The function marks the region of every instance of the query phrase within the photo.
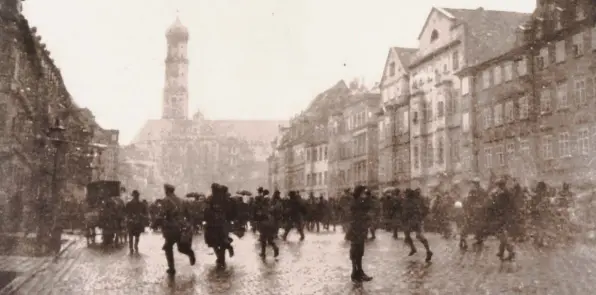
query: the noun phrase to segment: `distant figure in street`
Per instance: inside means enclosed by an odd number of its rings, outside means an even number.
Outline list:
[[[133,190],[132,195],[132,200],[127,203],[125,207],[127,226],[128,234],[129,250],[132,255],[136,250],[137,254],[139,251],[138,247],[140,238],[140,234],[144,231],[144,229],[147,212],[145,205],[139,200],[140,194],[137,190]]]
[[[353,282],[369,281],[373,278],[364,273],[362,265],[362,261],[365,249],[365,241],[366,241],[369,229],[369,214],[371,210],[371,203],[366,198],[366,187],[359,185],[355,187],[353,194],[353,199],[350,208],[350,221],[349,228],[346,234],[346,240],[351,241],[350,252],[350,258],[352,262],[352,269],[351,278]]]
[[[266,247],[267,245],[271,246],[274,251],[274,257],[279,256],[279,249],[274,241],[276,235],[277,225],[277,221],[280,217],[282,208],[280,202],[276,202],[265,198],[261,203],[258,204],[259,208],[257,208],[255,218],[259,225],[259,240],[261,248],[260,256],[264,259],[266,258]]]
[[[192,248],[192,235],[193,233],[191,221],[191,213],[188,209],[188,205],[181,199],[175,195],[175,187],[169,184],[164,184],[165,197],[161,202],[162,208],[159,212],[159,216],[152,225],[153,230],[161,226],[165,242],[162,248],[165,252],[168,268],[167,273],[171,275],[176,274],[173,249],[174,244],[177,244],[178,251],[188,256],[191,265],[194,265],[196,261],[195,254]]]

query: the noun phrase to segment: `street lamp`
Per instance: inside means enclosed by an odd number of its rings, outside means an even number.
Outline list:
[[[49,246],[52,251],[60,251],[62,229],[59,221],[60,207],[60,196],[59,185],[57,176],[58,172],[59,158],[62,146],[64,142],[64,138],[63,138],[66,128],[62,126],[60,120],[57,118],[54,123],[54,125],[49,128],[48,136],[55,148],[53,158],[53,162],[51,186],[51,200],[50,204],[51,211],[52,225],[50,233]]]

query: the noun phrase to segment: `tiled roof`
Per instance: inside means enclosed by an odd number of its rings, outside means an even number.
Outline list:
[[[442,8],[445,11],[451,14],[458,21],[466,24],[467,32],[467,44],[466,46],[468,62],[468,66],[473,66],[503,54],[514,48],[516,40],[516,31],[519,26],[524,23],[530,18],[531,14],[527,13],[504,11],[485,10],[481,8],[472,10],[466,9]]]
[[[392,48],[396,51],[400,60],[405,69],[407,69],[407,67],[414,56],[417,50],[416,48],[395,47]]]

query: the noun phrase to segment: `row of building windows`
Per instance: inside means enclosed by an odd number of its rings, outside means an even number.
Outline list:
[[[316,147],[306,148],[306,160],[310,162],[311,161],[315,161],[313,162],[319,161],[323,161],[328,159],[328,150],[327,146],[320,146]]]
[[[568,132],[561,132],[556,135],[544,135],[541,139],[541,155],[543,159],[553,159],[556,157],[562,158],[571,157],[575,155],[589,155],[596,143],[596,127],[593,127],[591,132],[588,128],[582,128],[576,131]]]
[[[367,122],[367,113],[365,110],[354,114],[350,116],[346,119],[347,129],[350,130],[358,128],[364,126]]]
[[[323,172],[313,173],[306,174],[306,182],[307,186],[313,186],[324,185],[328,184],[328,182],[327,171]]]
[[[412,149],[413,149],[413,154],[414,168],[419,169],[421,165],[425,168],[431,168],[435,163],[440,165],[444,164],[445,158],[445,150],[444,141],[441,137],[436,140],[437,144],[436,151],[431,141],[430,141],[423,145],[414,145]],[[450,139],[450,153],[449,155],[452,163],[456,163],[460,161],[460,143],[459,139],[454,137]]]
[[[424,76],[426,76],[426,79],[422,77],[424,74],[414,73],[412,76],[411,83],[411,87],[414,91],[425,85],[425,83],[437,83],[439,78],[443,74],[449,74],[449,68],[447,64],[443,62],[442,69],[429,66]],[[460,63],[459,61],[460,55],[458,51],[454,51],[451,55],[451,66],[453,71],[457,71],[460,67]]]
[[[544,86],[540,94],[540,113],[547,113],[557,109],[564,109],[569,108],[572,103],[579,108],[585,105],[594,98],[596,91],[596,76],[587,77],[579,76],[574,78],[570,81],[566,80],[557,83],[553,86]],[[570,96],[572,101],[569,100]]]
[[[556,42],[551,46],[541,48],[539,53],[536,57],[536,65],[538,69],[543,69],[551,65],[565,62],[568,56],[576,58],[583,56],[586,50],[590,49],[587,45],[590,44],[588,39],[591,39],[591,47],[592,50],[596,50],[596,26],[591,28],[591,32],[580,32],[572,36],[570,40],[560,40]]]

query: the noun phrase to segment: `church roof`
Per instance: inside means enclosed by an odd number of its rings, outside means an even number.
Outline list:
[[[286,121],[268,120],[205,120],[198,123],[199,129],[198,136],[232,137],[248,141],[250,143],[264,143],[268,145],[278,134],[280,125],[286,124]],[[137,144],[148,143],[154,141],[161,141],[165,135],[180,131],[180,128],[187,128],[189,124],[195,122],[191,120],[179,120],[181,121],[171,120],[156,119],[148,120],[133,139],[131,144]]]
[[[179,17],[177,17],[173,24],[169,27],[167,31],[166,36],[170,36],[177,35],[188,37],[189,33],[187,28],[183,25]]]

